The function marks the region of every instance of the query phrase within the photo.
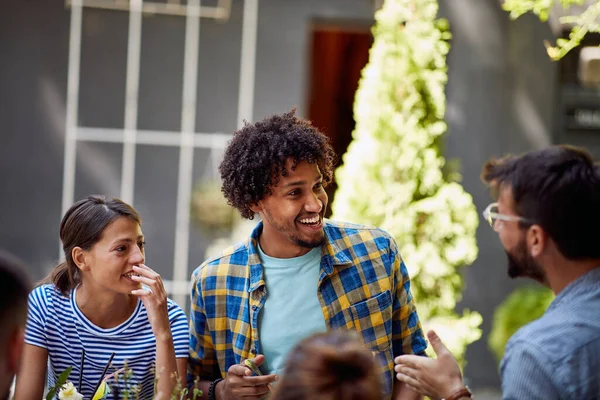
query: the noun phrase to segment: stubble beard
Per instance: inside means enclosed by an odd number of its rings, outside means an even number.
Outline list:
[[[528,254],[524,239],[515,247],[512,255],[509,251],[505,250],[508,261],[508,276],[514,279],[520,277],[525,277],[530,278],[544,284],[547,281],[545,273],[541,267],[529,254]]]
[[[325,241],[325,237],[323,229],[321,229],[319,237],[313,240],[305,240],[297,235],[290,233],[296,229],[295,222],[290,226],[286,227],[281,224],[277,223],[268,210],[265,210],[265,214],[264,217],[270,225],[272,225],[277,231],[282,232],[286,237],[296,245],[303,248],[311,249],[322,246]]]
[[[325,240],[324,235],[321,235],[321,237],[312,241],[307,241],[302,239],[298,237],[291,236],[290,238],[294,243],[300,247],[311,249],[322,246]]]

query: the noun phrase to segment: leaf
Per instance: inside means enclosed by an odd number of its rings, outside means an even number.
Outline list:
[[[600,32],[600,26],[597,22],[600,17],[600,1],[571,0],[560,0],[563,9],[566,10],[573,5],[584,6],[583,10],[573,15],[559,17],[560,24],[573,25],[569,35],[570,41],[565,41],[561,38],[555,47],[550,47],[546,46],[549,57],[554,60],[558,60],[565,56],[572,49],[580,45],[582,38],[589,32],[597,33]],[[538,16],[541,21],[546,21],[552,12],[555,1],[551,0],[505,0],[501,7],[510,13],[510,18],[515,19],[524,14],[530,12]]]
[[[194,388],[193,393],[193,400],[194,400],[198,399],[196,398],[203,395],[203,393],[200,389]]]
[[[185,400],[188,393],[188,389],[186,388],[184,388],[181,392],[180,400]]]
[[[60,374],[57,380],[57,385],[55,385],[59,388],[63,386],[67,381],[72,369],[72,367],[68,367],[67,369]]]
[[[44,399],[49,400],[53,400],[55,398],[56,394],[56,387],[52,387],[48,392],[46,398]]]

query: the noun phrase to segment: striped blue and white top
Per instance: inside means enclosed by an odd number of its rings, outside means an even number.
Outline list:
[[[78,387],[82,349],[85,349],[84,371],[81,388],[77,388],[85,399],[91,399],[93,390],[100,377],[105,366],[114,351],[115,355],[107,374],[125,366],[132,370],[133,374],[127,381],[127,386],[142,384],[140,399],[152,399],[154,389],[154,370],[156,355],[156,343],[145,307],[140,299],[131,317],[118,326],[108,329],[100,328],[87,319],[75,302],[75,288],[69,297],[65,297],[52,285],[43,285],[33,290],[29,296],[29,308],[25,339],[25,343],[48,349],[48,387],[53,386],[58,375],[70,366],[73,368],[68,379]],[[176,358],[187,358],[189,342],[188,323],[185,313],[176,303],[168,298],[168,312],[174,343]],[[122,373],[117,383],[113,378],[108,382],[113,389],[107,398],[114,399],[115,392],[125,389]]]

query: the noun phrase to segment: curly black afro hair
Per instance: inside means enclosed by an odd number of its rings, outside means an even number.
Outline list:
[[[224,158],[219,167],[222,180],[222,191],[229,204],[239,210],[243,218],[253,219],[254,213],[249,207],[272,193],[272,187],[277,185],[280,176],[286,176],[285,163],[288,158],[292,158],[294,170],[299,162],[304,161],[317,164],[323,177],[323,185],[325,186],[332,181],[335,155],[328,138],[308,121],[296,117],[294,109],[282,115],[274,115],[254,124],[247,124],[235,133],[225,152]]]

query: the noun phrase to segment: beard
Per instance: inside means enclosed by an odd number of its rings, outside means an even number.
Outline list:
[[[268,209],[265,208],[264,219],[278,231],[283,234],[292,242],[299,247],[311,249],[321,246],[325,243],[325,236],[322,228],[319,235],[317,235],[313,238],[307,239],[301,238],[296,228],[294,223],[280,223],[276,220]]]
[[[526,247],[525,240],[521,240],[514,249],[512,253],[505,249],[508,261],[508,274],[510,278],[527,277],[535,280],[543,284],[546,282],[546,277],[545,273],[541,267],[529,254]]]
[[[296,245],[300,247],[312,249],[318,247],[319,247],[323,244],[325,240],[324,236],[321,236],[320,238],[309,241],[304,240],[298,237],[291,236],[290,238]]]

